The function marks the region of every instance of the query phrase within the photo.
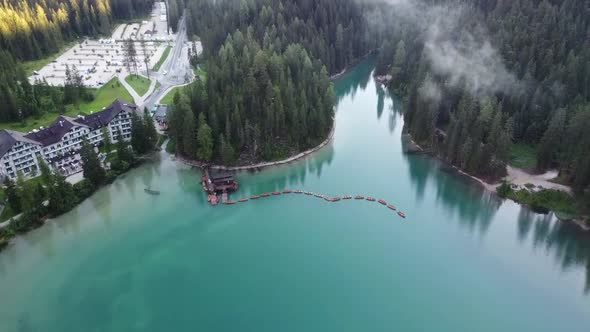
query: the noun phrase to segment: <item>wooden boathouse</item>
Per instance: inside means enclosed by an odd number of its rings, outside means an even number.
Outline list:
[[[213,205],[219,204],[219,199],[218,194],[221,194],[223,204],[226,203],[228,199],[228,194],[237,190],[238,188],[238,184],[233,177],[231,173],[218,171],[214,172],[209,170],[208,168],[204,168],[204,173],[202,177],[202,182],[203,188],[208,194],[208,201]]]

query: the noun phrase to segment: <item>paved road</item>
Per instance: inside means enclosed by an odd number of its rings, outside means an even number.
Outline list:
[[[171,87],[188,83],[194,79],[194,74],[191,68],[188,56],[188,51],[186,30],[185,15],[178,22],[177,36],[172,49],[168,57],[158,72],[151,72],[152,79],[157,79],[161,85],[157,88],[148,96],[144,100],[140,108],[146,107],[150,109],[160,100]]]

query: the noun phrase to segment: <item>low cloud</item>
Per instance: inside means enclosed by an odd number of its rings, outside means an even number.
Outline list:
[[[473,95],[486,95],[498,92],[513,93],[519,84],[516,76],[507,69],[501,56],[491,43],[485,28],[478,24],[473,24],[464,16],[469,14],[465,5],[427,5],[420,1],[402,0],[357,0],[364,3],[383,4],[389,4],[389,13],[372,13],[367,20],[380,30],[387,25],[388,20],[395,20],[410,24],[421,32],[424,43],[424,54],[429,61],[433,74],[446,78],[446,83],[455,87],[464,85]]]

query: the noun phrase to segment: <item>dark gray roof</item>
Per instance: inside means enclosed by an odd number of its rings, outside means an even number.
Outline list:
[[[157,118],[165,118],[167,114],[167,109],[168,109],[167,105],[159,105],[154,115]]]
[[[29,139],[25,137],[23,133],[15,131],[9,130],[0,130],[0,157],[4,156],[17,142],[24,142],[32,144],[39,144],[39,143]]]
[[[74,123],[67,118],[63,116],[59,116],[54,123],[53,123],[48,127],[25,135],[25,137],[36,141],[40,143],[44,146],[50,145],[59,142],[66,133],[73,127],[74,127]]]
[[[121,99],[117,99],[103,110],[86,116],[82,116],[77,118],[73,118],[65,116],[61,116],[53,123],[48,127],[32,133],[25,135],[26,138],[37,141],[44,146],[50,145],[59,142],[70,129],[75,126],[85,126],[94,130],[105,126],[116,116],[122,111],[133,111],[138,107]]]
[[[0,156],[4,156],[12,147],[16,142],[16,140],[5,130],[1,130],[0,133]]]
[[[115,117],[122,111],[134,112],[137,108],[135,104],[126,102],[126,101],[121,99],[117,99],[107,107],[100,111],[83,117],[77,118],[73,121],[89,127],[93,130],[103,127],[109,123]]]

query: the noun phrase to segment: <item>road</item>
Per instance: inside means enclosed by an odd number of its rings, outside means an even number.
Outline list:
[[[144,100],[143,105],[139,105],[141,110],[145,107],[152,109],[154,105],[160,100],[171,87],[188,83],[194,79],[194,75],[188,57],[188,50],[186,29],[185,14],[179,21],[177,35],[172,48],[168,57],[158,72],[150,72],[151,79],[156,79],[161,85],[157,88]]]

